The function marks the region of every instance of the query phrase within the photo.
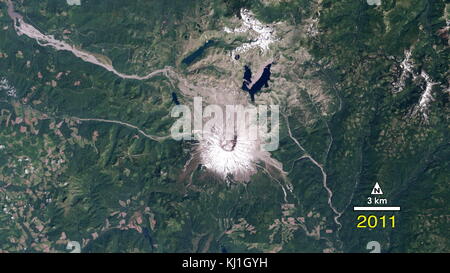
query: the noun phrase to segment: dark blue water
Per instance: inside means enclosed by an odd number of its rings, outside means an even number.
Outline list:
[[[271,67],[271,63],[265,67],[261,76],[252,86],[249,90],[248,86],[251,84],[251,78],[252,74],[250,69],[248,66],[244,66],[244,73],[242,89],[250,94],[251,101],[254,102],[254,95],[264,87],[269,87],[268,83],[270,79],[271,71],[270,72]]]
[[[176,104],[177,105],[179,105],[180,104],[176,93],[174,92],[172,92],[172,102]]]
[[[246,64],[244,67],[244,75],[243,79],[244,79],[243,83],[242,88],[244,91],[249,91],[248,85],[252,84],[251,83],[251,81],[252,73],[250,69]]]
[[[212,40],[208,40],[205,44],[200,47],[195,51],[188,56],[182,60],[182,63],[188,65],[192,64],[196,59],[202,55],[207,48],[213,45],[214,45],[215,42]]]
[[[227,249],[222,245],[221,248],[221,253],[228,253]]]
[[[147,239],[149,243],[149,246],[150,244],[152,251],[153,249],[153,241],[150,235],[150,232],[148,228],[146,227],[144,227],[143,230],[143,234],[146,240]]]

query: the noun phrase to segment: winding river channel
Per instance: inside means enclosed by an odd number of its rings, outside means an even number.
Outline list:
[[[35,39],[39,45],[52,47],[57,50],[70,51],[77,57],[87,62],[100,66],[121,78],[127,79],[144,80],[148,79],[156,75],[168,72],[171,68],[170,66],[162,69],[156,70],[144,76],[124,74],[118,71],[110,64],[91,53],[79,49],[74,46],[62,41],[56,39],[51,35],[45,35],[33,26],[25,22],[22,15],[14,11],[14,6],[11,0],[7,0],[8,12],[9,17],[14,21],[14,27],[18,35],[25,35],[32,39]]]

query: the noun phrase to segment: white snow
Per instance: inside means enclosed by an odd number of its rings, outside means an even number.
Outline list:
[[[437,82],[433,82],[432,78],[428,74],[425,70],[421,70],[421,73],[419,74],[413,70],[414,63],[411,57],[411,50],[405,50],[405,57],[400,65],[402,72],[398,82],[393,84],[394,88],[394,93],[400,92],[404,90],[405,84],[406,79],[411,75],[415,81],[419,76],[425,80],[426,84],[424,92],[422,93],[417,106],[414,107],[412,111],[413,114],[420,112],[426,121],[428,121],[428,117],[427,110],[430,104],[434,99],[432,95],[432,89],[434,85],[438,84]]]
[[[367,4],[370,5],[377,5],[377,6],[381,5],[381,0],[367,0]]]
[[[0,91],[6,91],[8,96],[11,97],[17,97],[17,90],[12,86],[11,86],[7,80],[7,79],[4,78],[0,80]]]
[[[432,81],[431,77],[424,71],[422,69],[421,76],[425,79],[426,83],[426,87],[425,90],[422,94],[419,101],[419,109],[422,113],[426,121],[427,119],[428,121],[428,116],[426,112],[431,101],[435,100],[434,99],[431,93],[432,89],[433,86],[438,83]]]
[[[80,6],[81,4],[81,0],[66,0],[67,4],[71,6],[75,5]]]
[[[245,33],[251,31],[257,34],[256,41],[245,43],[233,50],[232,55],[233,59],[237,53],[243,53],[253,48],[260,48],[264,52],[269,50],[269,45],[275,41],[274,32],[273,28],[268,25],[262,23],[254,17],[254,14],[250,11],[246,9],[241,9],[242,26],[238,28],[232,29],[225,27],[224,31],[228,33]]]
[[[416,76],[413,70],[413,62],[411,59],[411,50],[405,50],[405,57],[401,63],[400,62],[400,67],[402,70],[402,72],[398,82],[393,84],[394,88],[395,88],[394,93],[402,92],[405,86],[405,82],[409,75],[412,75],[414,80],[415,78],[416,80]]]

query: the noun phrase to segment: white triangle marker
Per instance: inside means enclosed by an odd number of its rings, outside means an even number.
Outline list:
[[[383,194],[382,190],[377,181],[376,183],[372,190],[371,194],[374,195],[379,195]]]

